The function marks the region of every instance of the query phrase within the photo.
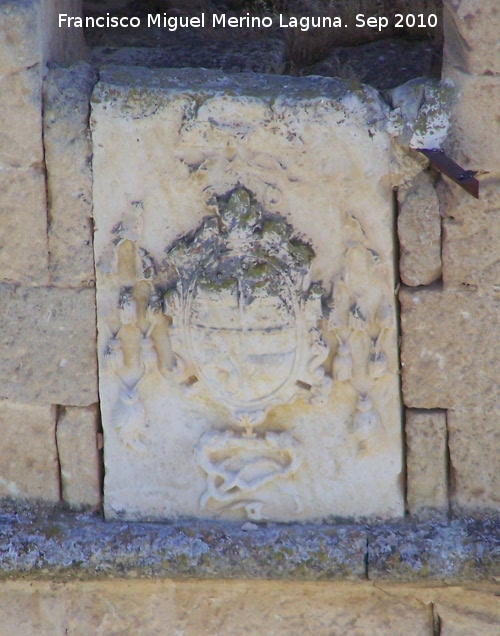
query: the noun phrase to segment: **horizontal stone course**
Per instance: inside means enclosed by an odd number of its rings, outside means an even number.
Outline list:
[[[67,514],[58,509],[12,507],[4,504],[0,517],[0,572],[5,576],[29,575],[35,577],[92,579],[111,576],[121,578],[183,578],[343,580],[372,580],[457,582],[464,581],[491,581],[500,575],[500,526],[498,517],[414,523],[310,525],[216,523],[189,520],[163,524],[151,523],[128,523],[120,520],[107,522],[96,516]],[[25,550],[27,540],[31,550]]]
[[[410,522],[397,524],[383,524],[368,528],[368,576],[370,580],[393,580],[406,581],[429,580],[455,582],[462,580],[472,581],[476,580],[495,581],[500,571],[500,523],[498,517],[489,517],[483,514],[482,518],[458,518],[445,521]]]
[[[86,406],[97,402],[95,302],[94,289],[61,289],[48,287],[28,288],[11,285],[0,285],[0,396],[15,401],[42,405],[59,404],[78,406]]]
[[[0,530],[0,570],[5,576],[23,572],[47,576],[72,576],[91,578],[103,576],[197,578],[264,578],[337,579],[356,580],[365,578],[366,532],[364,526],[322,527],[307,525],[293,526],[242,524],[219,524],[211,522],[188,521],[169,524],[106,522],[96,516],[80,515],[76,516],[56,510],[42,510],[23,512],[5,512]],[[23,548],[23,526],[27,529],[31,548],[28,554]],[[7,544],[11,546],[8,554],[1,548]]]
[[[396,584],[388,582],[328,582],[301,581],[147,580],[37,581],[29,578],[8,581],[3,584],[0,608],[4,633],[43,636],[75,633],[92,636],[111,633],[130,634],[136,633],[157,634],[176,633],[188,636],[211,634],[238,636],[252,636],[263,633],[284,636],[311,634],[317,636],[434,636],[439,632],[447,636],[493,636],[500,621],[498,587],[493,584],[455,585]]]
[[[68,633],[88,636],[110,634],[176,634],[184,636],[217,635],[224,636],[254,636],[259,633],[275,636],[298,636],[304,634],[319,636],[409,636],[433,636],[431,604],[422,602],[418,590],[379,589],[371,583],[322,583],[298,581],[116,581],[74,581],[57,583],[46,581],[17,581],[8,581],[3,587],[0,608],[4,633],[43,636]],[[484,618],[495,617],[493,600]],[[486,602],[494,595],[484,592],[480,598]],[[429,590],[431,598],[437,594]]]

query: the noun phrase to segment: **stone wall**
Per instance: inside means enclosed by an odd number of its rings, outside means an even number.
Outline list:
[[[500,358],[498,331],[500,322],[500,262],[498,258],[500,230],[500,157],[496,142],[500,124],[500,52],[496,26],[500,19],[497,3],[469,0],[446,0],[445,5],[445,43],[443,76],[452,79],[457,96],[451,111],[452,125],[444,149],[458,164],[482,171],[480,200],[474,200],[455,184],[444,178],[436,185],[438,196],[418,186],[424,196],[412,197],[400,192],[399,234],[403,249],[401,255],[401,307],[403,400],[407,409],[408,487],[410,512],[416,511],[429,504],[446,509],[449,503],[437,495],[447,489],[452,512],[480,513],[485,509],[498,510],[500,486],[499,443],[500,385],[498,381]],[[425,266],[419,272],[406,252],[416,260],[413,250],[426,254]],[[438,448],[447,450],[447,461],[427,463]],[[433,476],[433,485],[422,492],[421,471]],[[419,242],[424,235],[426,245],[423,251]],[[439,253],[443,267],[439,271]],[[408,206],[412,220],[408,222]]]
[[[2,450],[1,495],[57,502],[61,499],[72,506],[100,506],[100,462],[96,446],[98,421],[97,399],[95,301],[92,248],[90,149],[87,133],[88,95],[85,91],[91,79],[82,78],[77,86],[59,86],[56,72],[51,83],[45,81],[48,61],[73,61],[85,54],[81,33],[57,29],[56,14],[62,3],[30,0],[0,2],[0,98],[2,114],[0,129],[1,228],[0,233],[1,320],[0,363]],[[64,113],[72,112],[71,132],[66,129],[64,117],[53,113],[61,99],[65,105]],[[82,4],[76,0],[70,8],[79,11]],[[54,171],[58,172],[58,188],[53,186]],[[50,100],[52,110],[44,107],[44,100]],[[68,479],[73,480],[73,487],[63,486]],[[57,154],[53,153],[54,143],[58,146]],[[68,426],[73,432],[68,440]]]
[[[368,635],[375,636],[418,636],[460,636],[464,635],[493,636],[500,620],[495,589],[490,586],[458,586],[442,588],[363,584],[325,584],[297,582],[203,581],[115,581],[109,580],[86,583],[31,583],[16,581],[3,586],[0,607],[5,633],[50,635],[60,633],[91,635],[148,633],[152,634],[176,633],[191,636],[203,634],[252,635],[265,632],[277,636],[311,634],[322,636]]]
[[[59,31],[53,23],[60,3],[53,0],[0,0],[0,430],[0,495],[17,500],[65,504],[76,510],[101,508],[102,458],[97,382],[95,280],[93,252],[91,145],[88,126],[90,96],[98,74],[82,60],[84,48],[78,34]],[[454,82],[455,100],[450,108],[451,128],[443,148],[459,165],[481,171],[481,194],[478,202],[446,178],[427,170],[414,152],[406,150],[402,161],[412,164],[396,179],[400,260],[401,369],[406,441],[406,502],[410,519],[442,514],[482,516],[498,512],[500,497],[500,381],[500,260],[500,154],[498,148],[500,121],[500,13],[494,0],[445,0],[445,46],[443,76]],[[13,634],[23,613],[23,633],[51,633],[86,621],[89,633],[109,633],[110,625],[127,633],[139,625],[160,634],[162,620],[178,625],[179,633],[199,633],[199,616],[209,617],[209,633],[256,633],[249,621],[256,611],[274,633],[327,633],[494,634],[499,618],[492,605],[492,589],[431,589],[370,585],[350,587],[338,584],[216,583],[155,581],[138,583],[109,581],[69,584],[3,582],[3,614]],[[70,69],[47,69],[48,61],[79,62]],[[331,595],[343,600],[331,606]]]

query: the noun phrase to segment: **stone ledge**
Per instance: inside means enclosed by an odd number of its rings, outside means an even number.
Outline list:
[[[431,520],[423,522],[401,522],[397,524],[384,524],[368,526],[368,576],[370,580],[387,580],[412,582],[429,580],[439,582],[480,581],[498,582],[500,574],[500,516],[477,518],[453,518],[449,520]]]
[[[129,578],[266,579],[329,580],[359,581],[364,579],[403,582],[417,581],[454,583],[466,581],[496,582],[500,577],[500,517],[491,517],[481,520],[468,519],[436,520],[420,523],[410,522],[325,525],[292,525],[268,524],[259,526],[184,520],[173,523],[149,523],[105,522],[98,516],[70,514],[58,508],[24,508],[17,511],[10,503],[0,511],[0,577],[4,579],[23,577],[64,580],[71,579]]]

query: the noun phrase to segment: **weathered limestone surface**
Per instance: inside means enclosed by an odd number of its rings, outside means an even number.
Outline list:
[[[452,588],[438,591],[434,597],[435,611],[440,618],[441,636],[468,636],[472,634],[479,636],[493,636],[497,633],[500,622],[500,605],[498,601],[498,586],[485,593],[478,589],[468,589],[464,591],[460,588]]]
[[[0,281],[44,284],[48,283],[48,263],[45,182],[43,164],[41,113],[41,88],[42,84],[40,27],[41,12],[39,3],[31,0],[8,0],[0,3],[0,215]]]
[[[475,408],[458,406],[448,411],[447,417],[449,432],[449,444],[452,475],[452,486],[451,499],[452,509],[458,514],[468,511],[478,512],[485,509],[498,510],[500,505],[500,428],[498,424],[498,417],[500,410],[500,402],[497,397],[493,404],[488,404],[488,395],[481,395]]]
[[[452,505],[458,510],[498,509],[500,476],[498,416],[500,401],[500,386],[498,381],[500,353],[498,326],[500,322],[500,299],[470,292],[438,291],[411,291],[407,289],[400,292],[403,339],[402,343],[403,391],[405,405],[416,408],[448,408],[448,428],[451,465],[450,472]]]
[[[448,113],[450,106],[453,102],[454,94],[452,82],[448,79],[442,81],[428,80],[420,78],[411,80],[406,83],[391,90],[387,95],[393,109],[389,115],[388,132],[397,141],[394,148],[395,154],[393,164],[393,185],[398,186],[409,182],[426,167],[428,163],[426,159],[422,162],[423,157],[416,152],[412,154],[409,150],[432,148],[440,148],[446,139],[450,124]],[[420,164],[422,168],[418,170]]]
[[[446,425],[446,412],[437,410],[425,410],[407,409],[405,427],[407,451],[406,459],[407,465],[407,502],[410,514],[421,516],[431,511],[448,512],[447,432]]]
[[[59,502],[59,480],[57,454],[55,436],[56,407],[15,404],[7,400],[0,400],[0,496],[21,499],[42,500],[48,502]]]
[[[88,508],[98,508],[101,503],[101,497],[100,476],[101,470],[97,428],[99,415],[97,404],[87,408],[72,407],[60,408],[57,424],[57,445],[61,474],[62,496],[63,501],[73,509]]]
[[[293,578],[316,580],[326,579],[357,580],[366,578],[366,529],[362,526],[291,526],[244,524],[224,524],[190,521],[173,524],[151,524],[127,523],[121,520],[104,522],[102,518],[81,514],[77,516],[45,509],[25,512],[16,507],[14,514],[4,511],[3,519],[11,522],[2,526],[2,538],[11,548],[0,558],[0,571],[10,576],[24,572],[57,578],[63,576],[83,578],[105,577],[176,578],[286,579]],[[31,550],[29,555],[23,551],[29,533]],[[20,532],[20,524],[29,530]]]
[[[466,73],[481,75],[492,75],[500,73],[500,41],[498,37],[500,18],[500,9],[496,0],[444,0],[445,13],[444,17],[445,35],[444,62],[445,68],[454,67]]]
[[[407,598],[417,598],[424,604],[432,608],[435,622],[432,634],[439,634],[445,636],[469,636],[473,634],[481,636],[493,636],[497,634],[500,621],[500,607],[498,601],[499,586],[494,584],[482,586],[472,585],[444,587],[433,586],[416,588],[400,585],[386,585],[378,583],[377,588],[391,595]]]
[[[50,71],[44,83],[44,140],[50,225],[49,238],[51,282],[58,286],[78,287],[92,285],[95,279],[92,240],[93,229],[92,218],[92,200],[91,145],[88,127],[90,94],[97,78],[95,73],[89,65],[82,62],[68,68],[55,68]]]
[[[441,221],[438,197],[434,187],[434,180],[428,172],[423,172],[416,176],[409,186],[403,186],[398,189],[398,232],[400,248],[400,275],[404,284],[411,286],[427,285],[440,278],[442,269],[441,256]]]
[[[2,582],[0,606],[5,633],[14,633],[20,629],[27,636],[50,636],[61,633],[104,636],[111,633],[132,634],[139,631],[151,634],[166,634],[165,626],[181,636],[198,636],[202,634],[216,634],[222,636],[241,636],[261,633],[264,625],[267,633],[279,636],[299,636],[310,633],[320,636],[364,636],[368,634],[376,636],[433,636],[433,613],[441,618],[441,634],[448,636],[495,636],[500,618],[498,607],[498,588],[494,586],[418,587],[391,585],[287,582],[155,581],[112,581],[56,583],[17,580]]]
[[[445,177],[438,187],[443,223],[443,291],[430,289],[428,294],[403,291],[401,295],[403,340],[402,348],[404,402],[409,406],[420,408],[447,408],[450,462],[450,500],[453,511],[478,513],[486,509],[498,509],[498,414],[500,410],[498,326],[500,322],[500,261],[498,257],[500,241],[500,155],[497,141],[500,130],[500,42],[499,38],[500,8],[495,0],[445,0],[444,22],[445,34],[443,76],[453,82],[457,94],[450,110],[451,128],[443,149],[465,169],[479,170],[480,200],[475,201]]]
[[[47,284],[49,279],[45,179],[43,172],[40,167],[29,169],[0,169],[0,190],[1,194],[0,217],[0,279],[4,282],[22,282],[26,284]]]
[[[454,83],[456,94],[455,102],[450,114],[452,126],[445,147],[456,161],[466,168],[487,171],[498,178],[500,170],[500,150],[497,140],[500,135],[500,75],[467,75],[449,68],[447,75]]]
[[[99,322],[100,390],[105,438],[105,511],[109,517],[150,518],[193,516],[288,520],[354,515],[398,516],[404,511],[401,484],[401,439],[394,297],[392,193],[385,105],[370,88],[351,93],[339,80],[287,78],[285,91],[282,78],[242,74],[229,77],[205,70],[160,71],[119,68],[104,70],[92,96],[95,241]]]
[[[462,189],[449,181],[445,187],[440,187],[440,195],[444,208],[442,257],[443,259],[443,282],[446,289],[467,289],[480,295],[498,293],[500,288],[500,179],[485,177],[481,179],[480,200],[465,196]]]
[[[86,406],[97,402],[95,338],[95,298],[93,289],[83,290],[48,288],[26,288],[3,284],[0,288],[0,377],[1,395],[14,401],[44,405],[55,404]]]
[[[469,292],[441,291],[432,289],[418,290],[403,289],[400,294],[403,341],[402,345],[403,387],[404,402],[407,407],[418,408],[452,408],[460,406],[496,405],[500,395],[500,387],[498,381],[500,350],[497,328],[500,323],[500,300],[494,296],[482,296]]]
[[[22,626],[23,634],[66,633],[92,634],[165,633],[165,626],[182,634],[254,634],[263,632],[275,634],[360,634],[419,634],[433,636],[439,625],[450,634],[496,634],[487,630],[499,622],[498,586],[500,538],[498,518],[441,522],[376,524],[372,525],[311,525],[243,524],[188,521],[174,524],[144,524],[119,521],[105,522],[94,515],[72,515],[53,508],[24,509],[18,504],[1,508],[0,559],[2,627],[10,632]]]
[[[41,114],[42,110],[42,81],[40,65],[36,65],[32,67],[0,78],[0,107],[2,114],[0,121],[0,167],[28,168],[43,162],[42,130]]]
[[[50,584],[46,582],[30,584],[20,581],[3,583],[0,605],[5,630],[20,630],[27,636],[50,636],[60,633],[103,636],[110,633],[131,634],[138,632],[153,634],[175,633],[184,636],[207,634],[222,636],[249,636],[264,632],[278,636],[297,636],[308,633],[323,636],[407,635],[432,636],[432,613],[429,604],[424,604],[414,596],[377,590],[375,586],[328,585],[291,582],[273,582],[253,584],[246,582],[116,582]]]
[[[3,0],[0,4],[0,77],[37,65],[40,61],[40,36],[39,29],[41,13],[40,3],[36,0]]]
[[[498,557],[500,546],[499,524],[498,517],[488,517],[484,515],[481,519],[453,519],[448,522],[434,520],[422,523],[387,523],[369,528],[367,553],[368,579],[375,581],[419,581],[430,580],[447,582],[460,581],[497,581],[500,568]]]
[[[356,581],[449,583],[497,581],[500,574],[500,520],[498,516],[483,516],[479,519],[430,520],[420,523],[404,521],[367,524],[291,524],[223,522],[189,520],[173,523],[140,523],[121,520],[105,521],[96,515],[67,513],[58,508],[34,507],[27,509],[18,502],[2,505],[0,542],[9,548],[0,551],[0,578],[13,578],[23,575],[37,578],[89,580],[106,578],[203,579],[271,579]],[[30,550],[25,550],[29,540]]]
[[[51,61],[70,62],[84,57],[85,51],[83,29],[73,28],[58,28],[58,13],[66,13],[73,16],[81,16],[82,0],[3,0],[0,4],[0,76],[9,74]]]

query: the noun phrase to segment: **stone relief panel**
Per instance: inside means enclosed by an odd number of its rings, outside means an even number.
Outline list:
[[[105,77],[94,93],[92,123],[93,133],[100,389],[105,446],[105,512],[108,517],[155,519],[188,516],[287,521],[335,517],[403,514],[401,433],[392,237],[392,194],[388,178],[388,139],[383,130],[385,110],[373,95],[354,95],[328,81],[329,96],[309,97],[309,81],[294,80],[291,98],[278,100],[275,86],[242,84],[227,93],[219,77],[193,78],[181,88],[176,74],[160,71],[145,79],[134,70]],[[364,192],[353,187],[354,174],[363,179],[369,165],[371,173]],[[196,80],[209,92],[199,105]],[[327,134],[336,151],[325,152]],[[360,147],[353,150],[349,141],[358,135]]]

